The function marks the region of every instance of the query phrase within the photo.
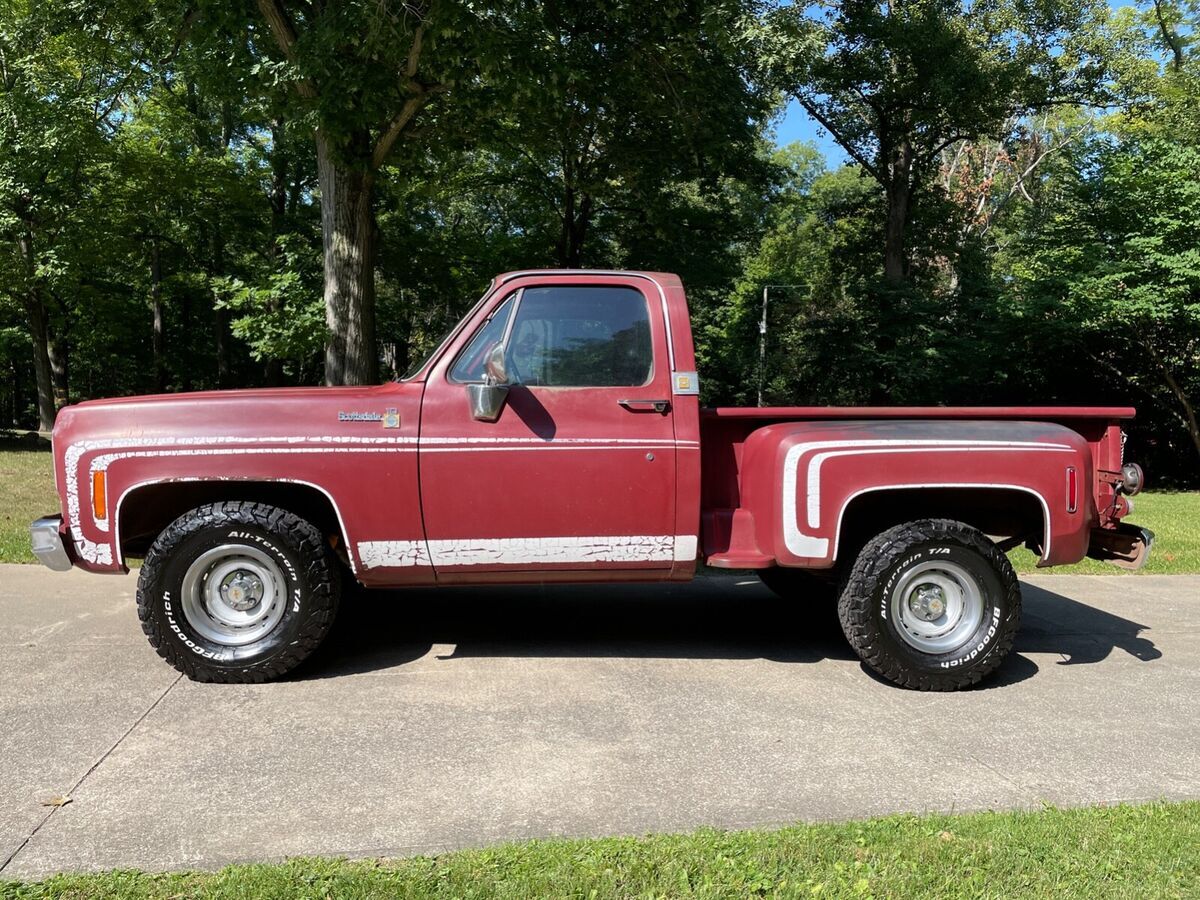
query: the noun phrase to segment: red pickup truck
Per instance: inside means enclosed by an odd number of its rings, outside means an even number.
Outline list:
[[[317,647],[331,626],[346,576],[369,588],[526,582],[680,581],[692,578],[698,566],[757,570],[768,587],[798,603],[835,602],[846,637],[866,664],[896,684],[947,691],[972,684],[996,669],[1011,647],[1020,619],[1020,588],[1004,551],[1024,543],[1049,567],[1093,556],[1136,568],[1149,552],[1150,533],[1122,522],[1144,480],[1138,466],[1123,461],[1121,421],[1135,414],[1126,408],[701,408],[688,310],[681,281],[669,274],[569,270],[503,274],[425,362],[404,379],[379,386],[214,392],[85,402],[62,410],[54,431],[54,462],[62,514],[32,524],[33,551],[51,568],[126,573],[129,557],[143,558],[136,601],[144,630],[160,655],[192,679],[227,682],[263,681],[292,669]]]

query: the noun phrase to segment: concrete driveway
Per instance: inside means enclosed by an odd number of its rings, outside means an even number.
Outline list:
[[[139,630],[132,598],[134,580],[0,565],[0,878],[129,866],[160,870],[309,854],[399,855],[530,837],[756,826],[887,813],[1200,797],[1200,577],[1039,576],[1025,579],[1026,625],[1011,659],[986,688],[950,695],[908,693],[875,680],[853,658],[826,615],[776,600],[751,577],[714,577],[686,586],[495,589],[356,596],[320,656],[286,682],[262,686],[199,685],[180,679],[151,650]],[[40,803],[67,794],[73,802],[58,809]]]

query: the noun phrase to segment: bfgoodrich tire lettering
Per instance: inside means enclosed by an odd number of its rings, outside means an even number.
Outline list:
[[[984,534],[958,521],[931,519],[907,523],[885,531],[867,544],[858,557],[839,599],[839,616],[845,635],[864,663],[889,681],[913,689],[947,691],[975,684],[995,670],[1009,652],[1020,623],[1020,586],[1006,556]]]
[[[261,503],[227,502],[204,505],[183,515],[160,534],[148,552],[139,577],[137,603],[143,630],[158,654],[193,680],[235,683],[260,682],[281,676],[304,660],[322,641],[334,621],[340,594],[340,574],[317,529],[291,513]],[[225,610],[232,626],[215,617],[210,624],[200,620],[204,605],[196,603],[197,568],[229,559],[246,559],[246,568],[262,576],[254,582],[268,605],[258,627],[239,628],[235,609]]]

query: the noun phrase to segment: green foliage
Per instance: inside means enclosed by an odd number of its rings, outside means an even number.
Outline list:
[[[1052,191],[1034,209],[1002,260],[1026,315],[1047,323],[1040,330],[1124,390],[1135,391],[1157,433],[1144,439],[1161,460],[1200,453],[1200,426],[1195,405],[1200,397],[1200,183],[1195,174],[1200,166],[1200,145],[1196,132],[1171,126],[1183,116],[1189,101],[1169,101],[1165,110],[1124,123],[1116,135],[1104,136],[1076,147],[1058,169]]]
[[[5,422],[33,426],[40,414],[33,364],[39,339],[66,400],[147,391],[320,381],[329,326],[316,127],[344,177],[364,176],[372,215],[379,357],[392,375],[426,354],[500,271],[561,264],[677,271],[687,284],[707,403],[757,402],[763,288],[768,289],[764,403],[1135,403],[1141,408],[1130,453],[1150,462],[1158,483],[1194,481],[1200,443],[1191,435],[1199,389],[1200,80],[1195,3],[1170,0],[1112,11],[1100,0],[797,4],[751,0],[632,2],[274,3],[0,0],[0,410]],[[772,104],[796,96],[844,146],[852,164],[830,170],[812,146],[772,147]],[[269,11],[285,11],[282,43]]]
[[[251,284],[237,277],[215,277],[212,282],[218,309],[229,310],[234,316],[230,323],[233,334],[244,341],[254,359],[260,362],[271,360],[287,361],[294,374],[302,374],[304,365],[311,364],[321,351],[325,340],[325,313],[319,290],[320,279],[319,260],[307,241],[295,235],[284,235],[277,240],[278,268],[265,273],[260,281]]]
[[[910,143],[919,160],[930,161],[948,143],[995,133],[1012,114],[1062,103],[1082,103],[1104,98],[1108,59],[1100,30],[1109,18],[1107,5],[1096,0],[1028,4],[997,0],[968,4],[952,0],[904,0],[884,4],[857,1],[834,4],[786,4],[769,17],[758,34],[763,49],[760,57],[770,76],[825,125],[851,158],[880,179],[903,143]]]

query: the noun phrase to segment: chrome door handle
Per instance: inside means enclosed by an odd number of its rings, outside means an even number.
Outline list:
[[[670,401],[665,399],[658,400],[654,399],[619,399],[618,404],[632,411],[643,410],[652,410],[659,413],[666,413],[670,407]]]

